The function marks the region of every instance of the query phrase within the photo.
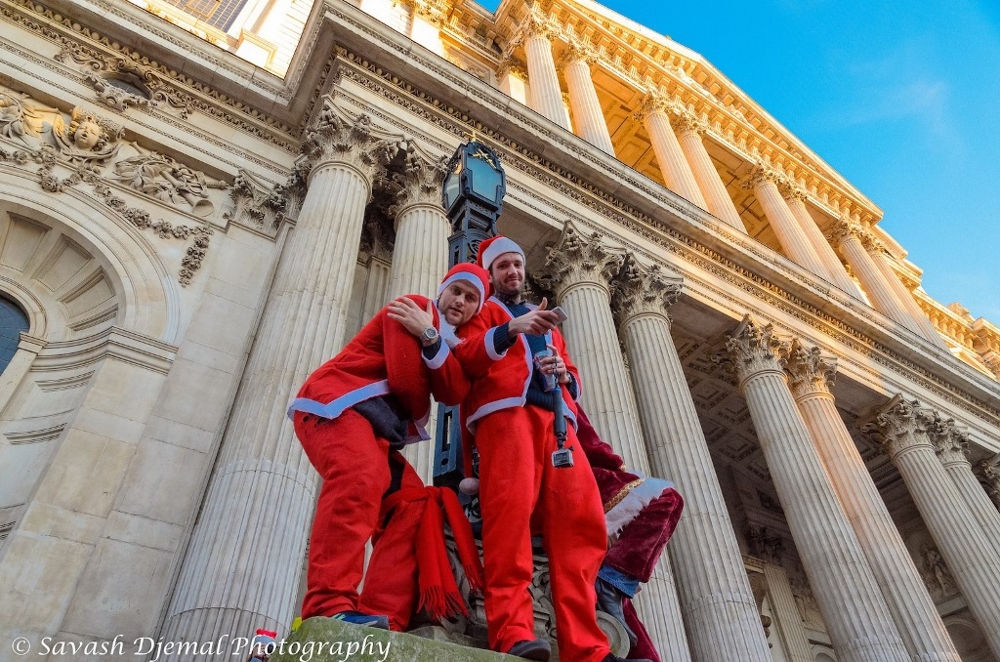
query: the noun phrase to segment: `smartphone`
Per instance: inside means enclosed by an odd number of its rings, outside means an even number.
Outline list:
[[[560,307],[562,306],[558,306],[550,310],[557,315],[558,321],[560,324],[564,322],[568,319],[568,314]]]

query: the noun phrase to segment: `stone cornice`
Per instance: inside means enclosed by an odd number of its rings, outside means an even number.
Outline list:
[[[899,375],[897,389],[913,384],[993,425],[1000,421],[996,386],[985,383],[985,377],[952,363],[944,364],[931,347],[917,349],[897,338],[879,314],[845,295],[814,285],[810,275],[781,259],[755,241],[726,231],[724,225],[567,132],[556,130],[505,95],[447,63],[409,47],[408,40],[391,31],[380,29],[358,10],[340,3],[328,6],[330,19],[337,22],[342,45],[336,71],[343,79],[340,97],[385,125],[401,131],[412,130],[412,122],[403,123],[365,100],[352,100],[349,88],[355,86],[405,111],[455,139],[446,143],[425,137],[427,144],[446,152],[473,130],[499,152],[509,173],[508,194],[529,202],[534,196],[518,182],[523,178],[561,193],[569,205],[583,205],[589,214],[577,224],[590,230],[617,226],[616,241],[652,262],[667,259],[683,272],[690,289],[719,302],[723,309],[745,311],[748,300],[774,308],[825,340],[867,359],[851,369],[870,376],[871,385],[885,385],[886,375]],[[575,217],[578,211],[550,199],[538,211],[539,220],[558,213],[562,219]],[[379,52],[378,66],[347,49],[355,45],[367,52]],[[405,65],[407,80],[393,75]],[[802,335],[802,329],[796,326],[788,335]],[[719,282],[703,281],[705,275]]]

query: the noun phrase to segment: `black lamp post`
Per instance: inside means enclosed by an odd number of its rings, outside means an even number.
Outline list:
[[[496,222],[501,212],[503,198],[506,192],[506,177],[496,152],[474,139],[459,146],[447,165],[448,172],[442,184],[442,203],[453,230],[449,238],[449,267],[462,262],[474,262],[481,241],[496,234]],[[440,405],[435,443],[434,484],[456,487],[463,477],[461,439],[458,408]]]

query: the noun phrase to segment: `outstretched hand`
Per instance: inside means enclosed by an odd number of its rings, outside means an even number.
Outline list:
[[[434,326],[434,301],[428,301],[426,309],[422,309],[416,302],[405,296],[392,301],[387,308],[387,314],[389,318],[399,322],[414,336],[419,338],[424,330]]]
[[[543,335],[558,325],[559,319],[557,314],[547,309],[547,298],[543,298],[538,307],[521,316],[514,318],[508,325],[508,335],[512,337],[518,334]]]

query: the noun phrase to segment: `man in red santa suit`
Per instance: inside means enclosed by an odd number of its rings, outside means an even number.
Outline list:
[[[486,581],[484,598],[489,640],[492,649],[533,660],[549,660],[550,648],[545,640],[535,638],[532,601],[529,589],[533,568],[531,532],[541,532],[549,563],[560,658],[577,662],[610,662],[621,659],[611,654],[607,638],[596,623],[594,584],[607,548],[604,514],[597,486],[585,455],[575,451],[573,466],[554,467],[556,391],[546,390],[545,375],[555,375],[561,387],[563,411],[570,423],[575,423],[575,401],[581,390],[578,372],[570,360],[553,311],[547,310],[544,299],[538,307],[524,303],[520,291],[525,278],[523,250],[509,238],[498,236],[481,242],[478,263],[489,271],[495,296],[490,298],[479,315],[457,330],[461,341],[453,350],[473,384],[461,410],[467,427],[473,432],[480,459],[479,494],[483,520],[482,539]],[[572,424],[567,426],[566,448],[580,449]],[[535,362],[548,349],[552,354]]]
[[[431,395],[445,404],[458,404],[468,392],[469,382],[438,331],[441,315],[452,325],[461,324],[481,310],[488,286],[486,273],[470,264],[452,270],[441,289],[440,314],[434,302],[416,294],[399,298],[380,311],[341,352],[311,374],[288,409],[301,445],[323,479],[310,540],[306,591],[301,617],[324,616],[355,624],[389,628],[388,615],[360,612],[358,586],[362,578],[365,544],[377,529],[383,495],[392,487],[421,487],[419,479],[397,450],[405,444],[429,438],[423,426],[429,417]]]

